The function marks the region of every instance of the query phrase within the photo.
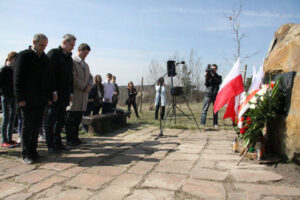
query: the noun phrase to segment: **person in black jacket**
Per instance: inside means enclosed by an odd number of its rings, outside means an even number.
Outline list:
[[[94,76],[93,85],[89,93],[88,98],[87,108],[83,115],[84,116],[96,115],[99,114],[100,109],[102,108],[103,104],[104,88],[102,84],[102,77],[99,75]],[[87,132],[88,130],[88,126],[83,124],[82,125],[82,129]]]
[[[46,129],[46,141],[48,148],[48,152],[53,153],[57,153],[61,150],[65,150],[66,149],[61,140],[61,130],[64,125],[64,121],[66,113],[66,108],[72,100],[73,92],[73,60],[71,56],[72,55],[71,51],[72,51],[75,45],[76,37],[70,34],[63,35],[63,40],[61,44],[58,48],[51,49],[47,54],[49,58],[50,62],[50,67],[54,74],[54,80],[53,89],[56,102],[49,106]]]
[[[214,104],[219,88],[219,86],[222,82],[222,76],[218,75],[217,72],[218,66],[215,64],[211,65],[209,65],[207,69],[206,68],[205,79],[205,84],[206,88],[204,98],[202,111],[201,116],[201,126],[204,127],[206,122],[206,118],[208,109],[209,109],[210,103],[212,103]],[[214,127],[218,127],[218,112],[213,114],[213,123]]]
[[[36,34],[33,39],[33,46],[30,46],[29,49],[23,51],[18,54],[15,66],[16,67],[14,88],[18,104],[21,109],[23,124],[21,134],[21,142],[23,161],[28,164],[34,163],[39,157],[37,151],[37,147],[39,131],[42,121],[43,111],[46,105],[53,101],[50,72],[49,65],[49,60],[44,51],[48,43],[47,37],[43,34]]]
[[[92,112],[92,116],[93,115],[99,114],[100,109],[101,109],[103,104],[104,88],[102,84],[102,78],[100,75],[96,75],[94,78],[94,83],[90,92],[89,93],[88,100],[87,109],[84,115],[85,116],[89,116]]]
[[[2,90],[1,99],[3,115],[2,126],[2,142],[1,146],[3,147],[10,148],[17,146],[17,142],[12,140],[12,136],[16,117],[17,104],[15,96],[13,92],[13,83],[14,69],[14,65],[17,54],[18,53],[13,51],[9,53],[7,58],[5,62],[5,66],[2,69],[0,73],[0,87]]]
[[[128,98],[126,104],[127,102],[128,108],[129,113],[131,110],[131,104],[133,107],[137,118],[139,118],[138,112],[137,110],[136,99],[137,91],[135,87],[134,89],[134,85],[132,81],[131,80],[128,84]],[[130,115],[129,116],[130,118]]]

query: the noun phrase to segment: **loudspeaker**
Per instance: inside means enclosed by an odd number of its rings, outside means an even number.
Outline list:
[[[176,76],[176,72],[175,61],[170,60],[168,61],[167,62],[167,68],[168,76],[171,77]]]

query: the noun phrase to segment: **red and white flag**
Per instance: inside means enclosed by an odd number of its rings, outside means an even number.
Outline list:
[[[225,105],[227,105],[227,109],[224,115],[223,119],[227,118],[231,118],[234,122],[235,120],[238,112],[238,108],[240,100],[240,99],[239,95],[244,91],[244,87],[241,72],[240,60],[238,59],[231,70],[226,77],[221,85],[214,104],[214,113],[215,113],[219,110]]]

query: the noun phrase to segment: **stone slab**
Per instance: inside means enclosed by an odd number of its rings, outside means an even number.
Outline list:
[[[96,174],[104,176],[116,176],[122,173],[127,169],[123,167],[113,166],[95,166],[93,167],[92,167],[86,170],[85,172],[91,174]]]
[[[162,160],[156,167],[154,171],[157,172],[175,173],[182,174],[180,173],[187,174],[188,174],[193,165],[195,161],[185,160],[169,160],[165,159],[167,160]]]
[[[250,193],[256,193],[264,195],[277,196],[275,195],[288,196],[296,196],[300,198],[300,188],[293,187],[289,186],[281,186],[275,185],[277,186],[262,184],[257,184],[239,183],[235,183],[235,187],[236,189],[246,191]]]
[[[95,190],[99,189],[102,185],[112,180],[112,177],[100,175],[94,174],[81,173],[66,183],[65,185],[78,188],[89,189]]]
[[[16,182],[20,182],[29,184],[33,184],[41,181],[55,174],[57,172],[43,169],[36,169],[38,170],[31,171],[27,173],[21,175],[15,178]]]
[[[182,188],[182,191],[193,195],[198,197],[202,199],[211,200],[225,200],[226,198],[225,190],[224,186],[220,183],[213,182],[209,181],[199,180],[191,178],[189,178],[184,184]]]
[[[24,188],[25,190],[25,186],[21,184],[6,182],[0,182],[0,198],[2,198],[9,195],[22,191]]]
[[[271,171],[263,171],[240,169],[234,169],[230,172],[234,179],[235,180],[239,182],[260,182],[275,181],[279,181],[283,179],[283,177],[282,176]]]
[[[137,189],[139,190],[134,190],[133,194],[125,198],[125,200],[161,200],[169,200],[174,199],[174,191],[163,190],[155,189]]]
[[[64,177],[57,176],[53,176],[49,178],[33,185],[30,187],[28,191],[34,193],[39,192],[53,186],[55,184],[62,182],[67,179]]]
[[[98,200],[102,199],[113,200],[119,200],[123,199],[126,195],[130,193],[130,191],[129,187],[122,186],[116,185],[112,185],[107,187],[96,195],[89,199],[92,200]]]
[[[195,178],[209,180],[224,181],[228,175],[228,172],[222,172],[217,170],[204,168],[196,167],[195,168],[194,167],[190,173],[190,176],[193,178]]]
[[[156,173],[152,173],[145,181],[142,185],[142,187],[146,187],[157,188],[172,190],[176,190],[180,188],[184,181],[187,176],[188,175],[178,174],[172,174]]]
[[[137,163],[128,170],[128,173],[139,174],[144,175],[146,174],[153,168],[154,164],[150,162],[139,162]]]

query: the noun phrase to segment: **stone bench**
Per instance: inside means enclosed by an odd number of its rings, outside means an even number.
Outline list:
[[[119,128],[126,126],[127,122],[127,117],[129,116],[129,112],[128,111],[124,111],[124,113],[108,113],[95,115],[89,116],[83,116],[82,121],[82,122],[84,125],[88,125],[89,128],[88,129],[89,132],[94,132],[99,133],[97,134],[103,133]]]

